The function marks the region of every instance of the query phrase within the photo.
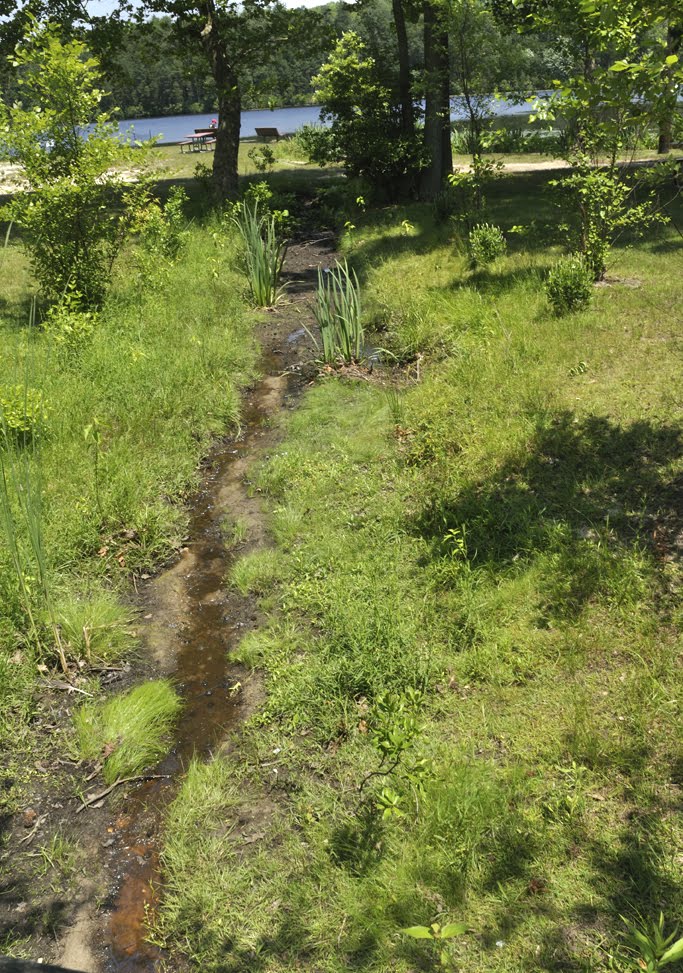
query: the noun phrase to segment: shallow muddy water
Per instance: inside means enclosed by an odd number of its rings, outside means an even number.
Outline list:
[[[271,356],[263,363],[269,372],[250,392],[244,411],[241,437],[214,448],[202,489],[192,506],[188,542],[176,564],[152,581],[142,596],[148,609],[144,636],[162,669],[169,673],[183,698],[183,711],[176,731],[177,745],[154,772],[164,777],[147,781],[128,798],[126,810],[116,823],[120,884],[109,923],[107,968],[130,972],[154,968],[161,954],[146,943],[145,917],[153,899],[153,888],[159,884],[159,830],[163,811],[175,791],[176,779],[194,755],[209,757],[214,747],[223,741],[250,708],[250,688],[241,684],[245,676],[229,664],[229,651],[256,619],[249,601],[225,584],[234,557],[265,542],[265,532],[258,496],[251,495],[245,477],[249,457],[272,435],[266,421],[280,409],[291,386],[296,382],[296,373],[281,367]],[[224,536],[224,522],[233,523],[237,518],[247,529],[247,541],[233,553]]]

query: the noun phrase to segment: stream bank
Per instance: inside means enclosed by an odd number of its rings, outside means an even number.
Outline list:
[[[116,691],[150,678],[170,677],[184,702],[175,735],[176,745],[146,781],[122,787],[77,813],[80,803],[73,790],[99,792],[98,781],[84,782],[85,770],[80,767],[52,779],[58,793],[44,780],[31,802],[36,808],[35,848],[61,835],[78,849],[76,878],[67,888],[43,889],[32,903],[30,893],[9,907],[14,921],[25,929],[25,955],[91,973],[103,970],[145,970],[154,968],[161,955],[145,943],[147,913],[159,884],[160,834],[164,811],[176,790],[175,784],[194,755],[207,760],[258,706],[262,694],[258,679],[229,661],[229,653],[246,631],[260,623],[253,598],[243,596],[225,580],[235,558],[268,545],[266,518],[257,492],[249,489],[250,469],[279,438],[270,421],[283,409],[293,409],[303,386],[315,376],[307,330],[314,322],[311,306],[318,268],[334,262],[332,234],[290,245],[283,275],[288,285],[286,302],[273,311],[265,312],[257,329],[261,350],[260,379],[245,393],[239,434],[217,442],[204,464],[203,484],[191,503],[187,541],[174,564],[138,586],[139,633],[143,647],[142,658],[115,675]],[[26,822],[17,820],[8,843],[12,853],[37,855],[22,844]],[[52,943],[36,923],[22,919],[49,915]],[[61,713],[60,733],[68,732],[69,708],[58,695]],[[46,760],[45,771],[64,764],[55,756],[53,766]]]

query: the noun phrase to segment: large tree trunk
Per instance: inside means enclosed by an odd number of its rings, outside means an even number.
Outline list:
[[[672,84],[671,89],[663,99],[663,111],[659,119],[658,153],[665,154],[671,150],[672,144],[674,115],[677,109],[677,90]],[[683,45],[683,25],[669,23],[667,35],[667,55],[678,55]],[[671,74],[673,68],[667,73]]]
[[[448,29],[435,5],[430,0],[426,0],[424,7],[424,54],[426,83],[424,140],[430,159],[430,165],[423,171],[421,193],[424,198],[432,198],[440,191],[452,169],[451,127],[450,118],[450,74]]]
[[[408,43],[403,0],[392,0],[392,8],[397,40],[399,75],[399,95],[401,110],[401,133],[406,137],[411,139],[414,134],[414,117],[413,102],[411,90],[411,81]]]
[[[238,192],[238,160],[241,117],[241,97],[237,75],[230,60],[224,39],[220,35],[214,0],[205,0],[199,5],[206,22],[201,34],[202,42],[209,61],[217,92],[219,117],[213,167],[214,186],[219,200],[235,197]]]

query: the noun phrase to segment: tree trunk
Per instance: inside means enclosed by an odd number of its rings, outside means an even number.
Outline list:
[[[214,186],[220,200],[235,197],[238,193],[238,160],[241,117],[241,97],[237,75],[230,61],[225,41],[220,35],[214,0],[205,0],[199,5],[206,23],[201,33],[202,42],[209,61],[217,92],[219,116],[213,167]]]
[[[392,0],[392,8],[397,40],[399,75],[399,95],[401,110],[401,134],[408,138],[412,138],[414,134],[414,114],[411,87],[411,81],[408,43],[404,10],[402,0]]]
[[[663,98],[663,111],[659,119],[658,153],[666,154],[671,150],[673,134],[673,121],[677,106],[677,89],[671,84],[671,89]],[[666,55],[678,55],[681,50],[683,39],[683,25],[668,23]],[[669,69],[667,73],[671,75],[673,69]]]
[[[424,198],[432,198],[440,191],[452,169],[451,127],[450,118],[450,76],[448,28],[442,19],[437,8],[430,0],[426,0],[424,7],[424,56],[426,85],[424,139],[430,158],[430,164],[423,172],[421,193]]]

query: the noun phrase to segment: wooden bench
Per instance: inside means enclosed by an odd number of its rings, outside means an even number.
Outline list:
[[[272,139],[278,141],[283,137],[276,127],[256,127],[255,130],[257,137],[265,141]]]

